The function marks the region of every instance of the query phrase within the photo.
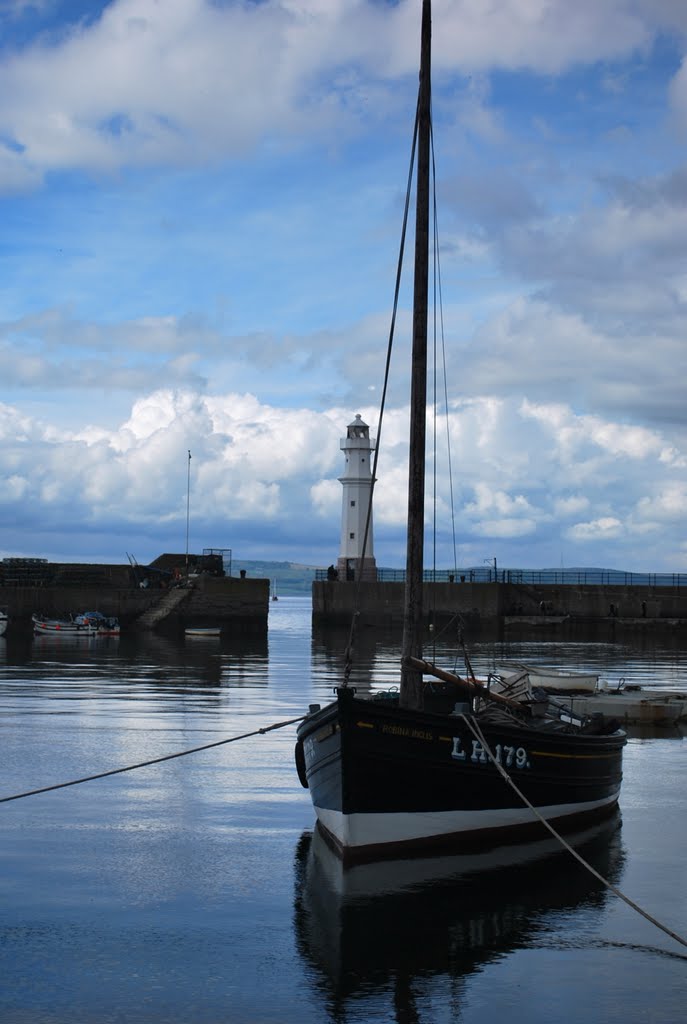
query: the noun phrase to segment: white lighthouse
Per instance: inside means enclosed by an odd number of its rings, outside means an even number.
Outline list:
[[[377,578],[373,546],[373,529],[371,503],[372,497],[372,454],[375,448],[375,441],[369,437],[369,427],[357,413],[353,422],[348,425],[346,437],[341,439],[340,446],[345,455],[345,467],[343,476],[339,478],[343,486],[342,522],[340,550],[337,566],[339,580],[357,579],[362,565],[361,579],[373,580]],[[369,526],[366,539],[365,534],[368,514],[370,508]]]

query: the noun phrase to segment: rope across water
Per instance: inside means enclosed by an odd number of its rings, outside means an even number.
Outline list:
[[[477,722],[466,715],[460,715],[468,728],[482,746],[489,759],[497,769],[508,785],[512,787],[518,796],[563,847],[589,872],[607,888],[648,921],[683,946],[687,947],[687,940],[655,919],[599,873],[596,869],[583,858],[543,816],[521,791],[493,754]]]
[[[540,813],[521,791],[499,762],[495,758],[478,724],[466,715],[461,715],[474,737],[479,741],[488,757],[508,784],[554,837],[581,865],[606,887],[649,922],[686,948],[687,940],[655,919],[598,872],[566,841]],[[120,774],[172,760],[280,729],[303,721],[306,716],[299,717],[279,722],[245,733],[123,767],[101,772],[60,783],[50,785],[0,798],[0,803],[6,803],[41,794]]]
[[[127,772],[153,765],[224,745],[254,736],[264,734],[302,721],[306,716],[296,718],[276,723],[250,732],[159,757],[127,766],[71,780],[0,798],[0,803],[5,803],[36,795]]]

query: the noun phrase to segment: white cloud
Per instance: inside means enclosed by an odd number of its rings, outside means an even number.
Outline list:
[[[578,495],[574,496],[566,496],[558,498],[553,502],[553,510],[556,518],[565,519],[576,516],[588,509],[590,503],[589,498],[583,495]]]
[[[3,480],[3,486],[0,492],[0,503],[7,504],[12,504],[24,500],[29,491],[29,484],[27,478],[17,475],[8,475]]]
[[[158,550],[185,532],[187,450],[192,449],[192,523],[208,546],[268,546],[292,556],[307,549],[335,558],[340,526],[340,435],[356,411],[375,428],[389,321],[417,70],[420,5],[414,0],[391,4],[359,0],[296,0],[218,4],[203,0],[114,0],[76,24],[58,20],[61,7],[0,7],[0,182],[3,222],[3,274],[0,283],[0,544],[4,550],[56,544],[85,556],[85,537],[112,549]],[[596,3],[434,0],[434,100],[452,482],[444,455],[437,459],[436,495],[440,511],[456,508],[457,547],[465,560],[497,555],[500,565],[558,564],[563,538],[569,563],[606,556],[631,568],[670,566],[682,549],[682,502],[687,454],[683,383],[687,373],[687,179],[677,126],[687,107],[684,68],[685,5],[668,0]],[[375,502],[376,554],[396,561],[406,513],[407,409],[411,283],[403,277],[392,374],[404,378],[388,399]]]
[[[687,57],[682,62],[682,63],[671,84],[670,93],[670,97],[674,113],[680,129],[682,133],[687,132]]]
[[[578,541],[605,541],[619,537],[623,530],[623,525],[620,520],[611,516],[607,516],[596,520],[576,524],[568,529],[564,534],[568,539]]]
[[[475,524],[475,533],[481,536],[502,539],[526,536],[536,532],[536,521],[529,519],[512,519],[484,520]]]
[[[356,129],[355,118],[378,115],[395,103],[389,81],[399,76],[412,77],[417,65],[418,6],[408,1],[392,6],[353,0],[323,4],[317,1],[218,6],[205,0],[114,0],[92,22],[75,24],[52,37],[44,36],[5,59],[0,71],[0,126],[29,175],[80,165],[98,171],[170,161],[195,162],[248,151],[269,134],[282,140],[316,130],[332,140]],[[462,74],[494,68],[529,69],[549,75],[585,62],[618,58],[648,46],[656,29],[647,10],[642,17],[621,2],[571,5],[563,0],[533,6],[530,0],[512,0],[487,8],[471,0],[447,0],[434,6],[436,72],[459,68]],[[482,126],[494,123],[494,112],[481,108]],[[7,168],[6,186],[18,172]]]
[[[567,4],[562,0],[541,4],[525,0],[509,0],[490,7],[485,17],[484,6],[474,0],[446,0],[435,7],[434,23],[448,10],[451,16],[449,29],[439,35],[438,58],[440,62],[449,60],[449,54],[462,65],[472,69],[493,66],[513,69],[532,68],[547,74],[559,72],[581,61],[590,62],[603,58],[612,59],[648,45],[651,33],[650,24],[620,2]]]
[[[338,480],[320,480],[310,488],[310,494],[312,501],[314,513],[321,517],[335,520],[341,512],[341,486]]]
[[[637,517],[640,521],[644,520],[666,522],[674,522],[687,506],[687,481],[674,482],[667,481],[658,493],[642,497],[638,500],[636,510]]]
[[[129,532],[159,526],[160,535],[146,543],[159,545],[168,531],[183,533],[187,494],[188,452],[190,448],[191,510],[196,535],[205,537],[201,546],[224,546],[216,537],[234,535],[233,544],[266,527],[275,537],[297,531],[299,539],[290,555],[311,563],[306,551],[322,536],[328,537],[329,561],[337,555],[341,512],[341,454],[338,443],[353,412],[334,408],[321,413],[270,406],[251,394],[206,395],[161,389],[135,401],[127,418],[114,430],[97,427],[72,433],[22,417],[6,406],[0,407],[0,480],[4,501],[0,528],[21,536],[22,508],[72,534],[77,547],[84,542],[84,531],[103,523],[129,523]],[[538,410],[538,419],[516,402],[464,402],[451,413],[450,428],[459,445],[453,456],[457,539],[462,553],[481,562],[486,537],[499,542],[499,564],[536,565],[566,537],[568,561],[588,565],[599,539],[622,541],[661,522],[663,541],[673,535],[677,546],[682,536],[685,483],[668,476],[674,469],[660,460],[660,446],[618,445],[613,423],[600,431],[598,421],[574,417],[569,409]],[[375,548],[379,564],[388,564],[406,518],[406,409],[389,407],[375,495]],[[571,468],[586,449],[597,452],[586,472],[575,472],[586,484],[571,490]],[[441,461],[436,493],[442,510],[450,510],[449,479]],[[560,443],[560,432],[574,422],[577,435],[574,450]],[[627,467],[641,458],[646,474],[635,478]],[[375,410],[361,409],[361,414],[376,432]],[[647,481],[653,481],[652,499],[647,498]],[[516,545],[527,538],[527,551]]]
[[[643,427],[606,421],[597,416],[582,416],[573,414],[571,409],[560,404],[552,405],[536,404],[526,401],[522,405],[523,416],[539,421],[555,437],[561,451],[567,459],[579,463],[586,458],[595,458],[599,450],[613,456],[625,457],[632,460],[642,460],[652,457],[659,461],[665,461],[664,442],[659,433]]]
[[[492,490],[490,486],[482,482],[477,482],[474,487],[475,500],[466,506],[466,512],[471,513],[482,514],[487,511],[496,511],[502,515],[506,515],[515,511],[530,514],[532,509],[530,504],[523,495],[512,496],[501,490]]]

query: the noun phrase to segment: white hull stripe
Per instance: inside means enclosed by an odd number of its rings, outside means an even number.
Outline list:
[[[450,835],[531,824],[536,818],[528,807],[467,811],[376,813],[346,815],[338,811],[315,807],[317,816],[321,823],[338,841],[343,848],[355,848],[373,845],[436,838]],[[536,809],[548,820],[596,810],[613,804],[618,800],[619,789],[615,793],[601,800],[571,804],[543,806]]]

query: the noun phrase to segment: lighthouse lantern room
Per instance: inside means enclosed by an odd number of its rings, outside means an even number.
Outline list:
[[[343,496],[341,542],[337,567],[339,580],[351,580],[358,577],[365,580],[376,580],[377,576],[373,547],[373,529],[371,503],[372,497],[372,454],[375,449],[375,440],[370,438],[368,426],[357,413],[353,422],[348,425],[346,437],[341,439],[340,446],[345,455],[345,467],[343,475],[339,479],[343,486]],[[368,509],[370,509],[369,526],[367,525]]]

